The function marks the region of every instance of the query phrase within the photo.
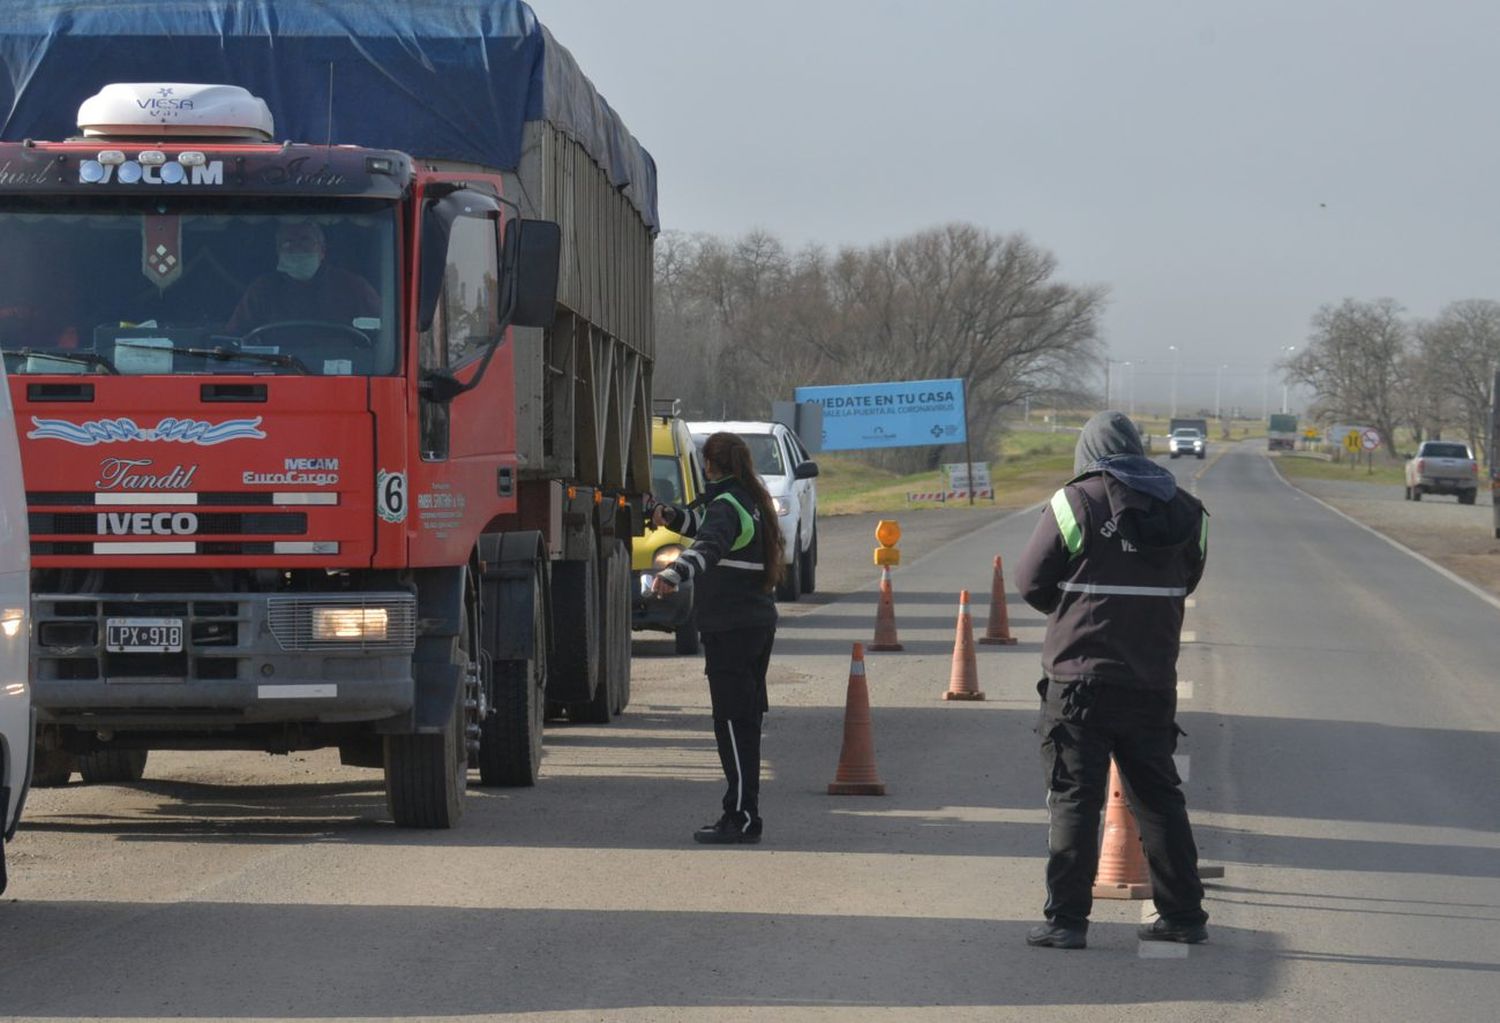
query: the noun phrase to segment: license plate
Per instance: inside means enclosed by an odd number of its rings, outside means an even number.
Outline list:
[[[183,620],[171,618],[124,618],[120,619],[108,619],[106,623],[106,650],[110,652],[131,653],[173,653],[183,651]]]

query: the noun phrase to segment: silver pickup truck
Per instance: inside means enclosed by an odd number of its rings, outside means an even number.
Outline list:
[[[1455,494],[1461,504],[1475,504],[1478,486],[1478,463],[1465,443],[1450,441],[1426,441],[1420,445],[1414,457],[1407,461],[1405,468],[1405,495],[1408,500],[1421,500],[1423,494]]]

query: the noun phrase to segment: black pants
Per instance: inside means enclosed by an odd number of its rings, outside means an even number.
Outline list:
[[[1092,887],[1098,863],[1100,814],[1106,797],[1111,754],[1119,768],[1126,795],[1138,825],[1160,916],[1172,923],[1201,924],[1208,918],[1202,908],[1203,890],[1197,870],[1197,853],[1173,756],[1180,731],[1175,724],[1176,691],[1143,690],[1088,681],[1067,683],[1042,681],[1037,689],[1044,693],[1040,726],[1042,761],[1047,780],[1049,819],[1046,918],[1066,927],[1086,928],[1092,905]]]
[[[773,626],[702,633],[706,673],[709,682],[717,747],[727,784],[722,806],[726,812],[748,812],[751,817],[759,817],[760,748],[762,716],[768,708],[766,679],[775,633]]]

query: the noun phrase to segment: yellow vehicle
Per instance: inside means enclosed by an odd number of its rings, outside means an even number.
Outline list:
[[[695,654],[700,648],[691,581],[666,598],[651,595],[651,585],[656,573],[670,565],[692,541],[668,529],[648,526],[644,534],[633,539],[632,566],[635,578],[632,620],[632,629],[672,632],[678,654]],[[700,457],[684,421],[679,417],[679,402],[658,400],[653,410],[652,433],[652,495],[656,501],[682,507],[697,501],[704,491],[705,482]]]

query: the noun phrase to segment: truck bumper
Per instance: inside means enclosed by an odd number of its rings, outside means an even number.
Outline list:
[[[406,591],[351,594],[46,594],[33,596],[33,700],[39,724],[73,725],[88,728],[220,728],[237,724],[291,722],[338,723],[377,720],[409,712],[414,700],[415,597]],[[110,649],[108,623],[132,618],[181,623],[181,650],[127,651]],[[342,639],[328,634],[327,608],[362,622],[383,609],[383,632],[371,626],[366,638]]]
[[[1477,490],[1477,480],[1448,478],[1420,477],[1418,482],[1424,492],[1431,494],[1459,494]]]
[[[691,614],[693,605],[693,584],[689,582],[680,587],[671,595],[659,598],[651,595],[650,587],[656,573],[652,571],[635,572],[635,583],[632,602],[632,628],[637,631],[646,630],[673,632],[686,623]]]

